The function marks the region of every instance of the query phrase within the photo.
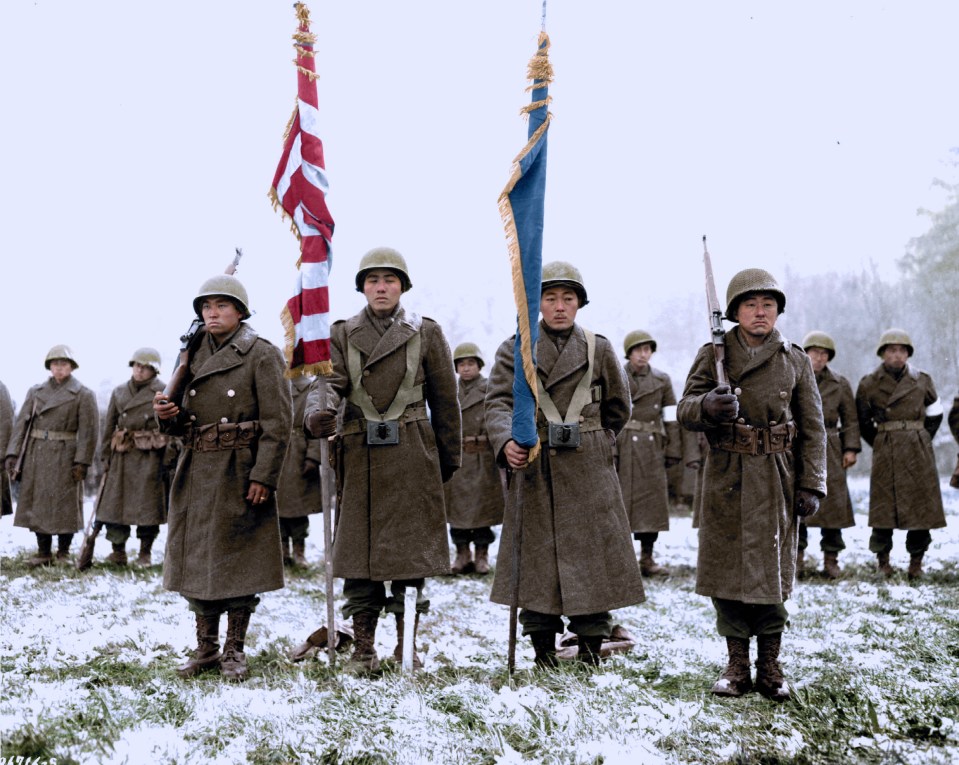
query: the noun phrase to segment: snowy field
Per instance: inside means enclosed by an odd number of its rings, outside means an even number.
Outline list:
[[[111,548],[101,534],[92,571],[61,567],[30,571],[23,563],[35,550],[34,537],[5,518],[0,525],[0,641],[2,757],[22,756],[65,763],[558,763],[956,763],[959,757],[959,494],[942,482],[949,527],[934,532],[923,582],[914,586],[902,575],[887,581],[876,576],[866,528],[866,480],[853,479],[858,527],[844,533],[848,549],[839,558],[846,573],[838,583],[807,575],[788,605],[792,626],[785,636],[782,661],[796,700],[778,707],[755,694],[732,700],[715,699],[707,691],[725,663],[725,644],[716,634],[710,601],[693,594],[696,536],[688,517],[676,517],[657,545],[657,559],[673,568],[669,579],[647,580],[647,603],[615,612],[615,619],[639,638],[634,651],[607,661],[596,673],[570,665],[555,673],[531,673],[532,651],[527,640],[520,641],[515,678],[506,674],[508,610],[487,601],[491,579],[474,576],[429,580],[432,611],[423,621],[420,642],[427,670],[411,679],[389,666],[375,679],[357,679],[329,669],[325,656],[295,665],[285,655],[324,620],[321,523],[316,516],[306,552],[314,567],[289,579],[285,590],[266,594],[252,619],[247,642],[251,679],[243,685],[228,685],[214,672],[183,682],[172,671],[194,644],[194,622],[182,599],[162,588],[161,567],[118,569],[101,563]],[[376,637],[380,656],[391,654],[395,635],[392,619],[383,619]],[[903,532],[896,532],[892,563],[903,571],[908,562]],[[811,530],[807,565],[821,566],[818,529]],[[162,535],[153,559],[162,557]]]

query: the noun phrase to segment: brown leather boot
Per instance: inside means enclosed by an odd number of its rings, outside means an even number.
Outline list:
[[[191,658],[176,668],[176,674],[182,678],[190,678],[208,669],[212,669],[218,666],[221,658],[218,635],[220,616],[203,616],[196,614],[197,647],[194,651]]]
[[[292,557],[293,565],[305,568],[309,566],[305,557],[305,540],[294,540],[292,543]]]
[[[654,576],[669,576],[669,569],[656,563],[653,557],[653,546],[647,547],[643,546],[641,550],[640,563],[640,570],[642,575],[647,577]]]
[[[728,656],[728,663],[726,668],[711,690],[714,695],[734,697],[739,697],[751,691],[753,687],[749,659],[749,639],[734,637],[726,637]]]
[[[221,676],[230,681],[244,681],[247,677],[247,663],[244,651],[245,639],[251,614],[251,610],[244,608],[228,610],[227,633],[220,665]]]
[[[353,653],[345,665],[345,671],[358,675],[368,675],[379,670],[380,664],[375,651],[375,633],[379,615],[375,612],[362,611],[355,614],[352,618],[354,637]]]
[[[828,579],[837,579],[841,574],[841,569],[838,563],[838,552],[824,552],[823,568],[823,572]]]
[[[923,574],[922,562],[923,562],[924,553],[911,554],[910,563],[908,569],[908,579],[913,580],[920,579]]]
[[[288,567],[293,565],[293,560],[290,547],[291,543],[290,537],[283,537],[281,541],[281,546],[284,566]]]
[[[474,569],[476,574],[485,575],[490,572],[490,568],[488,554],[488,546],[476,544],[475,547]]]
[[[397,644],[393,653],[393,657],[396,662],[402,662],[403,652],[403,645],[405,633],[405,624],[403,614],[395,614],[396,620]],[[413,669],[416,671],[423,669],[423,662],[416,652],[416,639],[421,615],[417,612],[414,619],[413,642],[414,647],[413,662]]]
[[[36,568],[53,564],[52,545],[52,535],[36,533],[38,549],[37,555],[27,560],[26,565],[31,568]]]
[[[125,543],[113,543],[112,548],[112,552],[106,557],[106,562],[122,567],[127,566],[128,560],[125,547]]]
[[[590,666],[599,666],[601,662],[601,656],[600,654],[603,640],[603,636],[578,636],[578,644],[577,661]]]
[[[887,577],[891,577],[895,575],[895,570],[890,563],[890,552],[881,552],[877,554],[877,572]]]
[[[559,661],[556,654],[556,640],[555,633],[551,631],[536,631],[529,634],[535,653],[535,658],[534,662],[537,669],[543,670],[556,669],[559,665]]]
[[[472,559],[470,545],[461,543],[456,545],[457,555],[451,567],[451,574],[458,575],[470,573],[474,570],[474,564]]]
[[[143,567],[148,567],[152,565],[152,547],[156,538],[152,537],[149,538],[140,538],[140,549],[136,564]]]
[[[790,689],[784,677],[778,660],[781,646],[781,633],[769,635],[759,635],[757,639],[758,643],[758,656],[756,663],[757,672],[756,683],[757,690],[764,696],[776,702],[783,702],[790,699]]]
[[[65,564],[69,563],[69,551],[74,534],[70,533],[71,534],[58,534],[58,549],[56,555],[56,564]]]

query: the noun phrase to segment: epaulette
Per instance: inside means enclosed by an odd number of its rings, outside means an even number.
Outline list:
[[[401,320],[401,324],[408,326],[415,331],[420,331],[424,319],[429,317],[423,317],[413,312],[407,312]]]

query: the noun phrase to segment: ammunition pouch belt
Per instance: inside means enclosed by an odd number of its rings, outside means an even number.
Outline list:
[[[666,434],[664,424],[660,421],[649,422],[645,421],[629,420],[624,427],[624,430],[628,430],[662,435],[664,438]]]
[[[236,423],[215,423],[194,427],[186,442],[187,447],[199,452],[249,448],[253,446],[262,432],[258,420]]]
[[[77,431],[58,431],[50,430],[30,429],[30,437],[34,439],[43,440],[70,441],[77,441]]]
[[[538,435],[541,442],[552,448],[581,448],[580,436],[584,433],[605,430],[599,416],[584,418],[579,422],[571,423],[549,423],[538,428]]]
[[[464,454],[480,454],[490,452],[489,440],[486,435],[479,435],[477,436],[463,436],[462,441],[462,450]]]
[[[376,428],[381,425],[385,425],[389,431],[398,424],[428,419],[426,406],[409,406],[397,419],[380,421],[360,418],[345,421],[338,433],[343,436],[361,433],[370,434],[371,427]]]
[[[170,443],[170,436],[155,430],[137,430],[117,429],[112,435],[110,444],[112,452],[119,453],[127,452],[134,448],[141,451],[150,451],[164,449]]]
[[[730,452],[755,456],[786,452],[791,448],[797,432],[797,428],[794,421],[763,428],[758,428],[748,425],[736,423],[707,432],[707,436],[712,446]]]
[[[924,429],[924,422],[920,420],[897,420],[893,421],[882,422],[877,424],[877,432],[896,431],[918,431]]]

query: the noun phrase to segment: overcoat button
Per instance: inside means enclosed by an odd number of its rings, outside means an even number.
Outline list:
[[[659,405],[658,404],[654,404],[653,407],[654,409],[658,409],[659,407]]]
[[[789,395],[787,391],[780,391],[779,396],[780,398],[784,400],[788,398],[788,394]]]
[[[745,424],[745,419],[741,417],[737,419],[737,423],[740,424]]]
[[[196,421],[196,415],[191,415],[189,419],[192,421]]]
[[[222,423],[226,423],[228,422],[228,418],[226,417],[222,417],[220,421]]]
[[[739,387],[738,387],[734,389],[733,393],[737,396],[741,395],[742,391],[743,390]]]
[[[227,396],[232,398],[233,397],[236,395],[234,390],[233,389],[229,389],[227,392]]]
[[[649,442],[654,440],[654,437],[651,433],[648,437]]]
[[[196,391],[195,389],[191,389],[188,394],[192,397],[196,395]]]
[[[550,454],[551,456],[555,456],[557,454],[557,450],[555,449],[550,449]]]
[[[638,436],[634,435],[632,437],[633,442],[638,441]]]
[[[776,422],[771,420],[770,422],[769,420],[769,426],[775,426],[776,424]]]
[[[370,374],[370,370],[366,369],[368,370],[363,370],[363,375],[364,377],[368,377]]]

